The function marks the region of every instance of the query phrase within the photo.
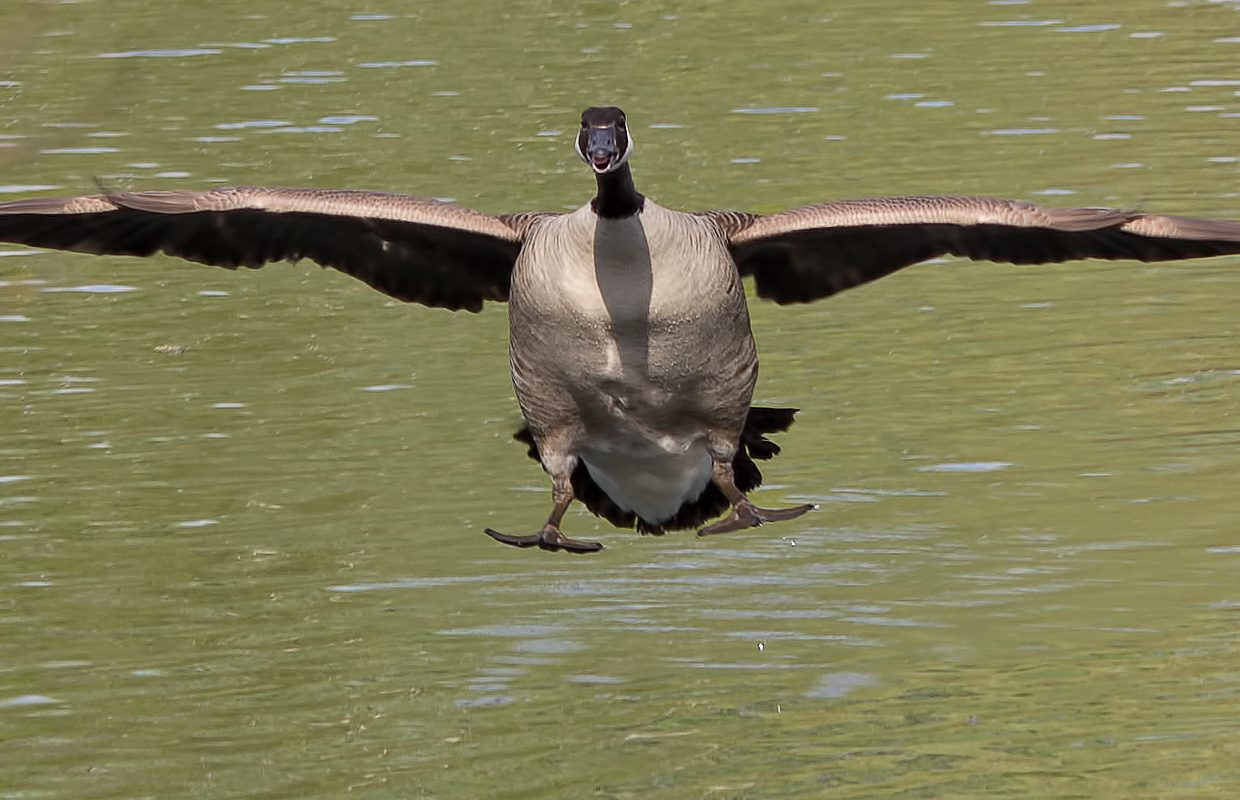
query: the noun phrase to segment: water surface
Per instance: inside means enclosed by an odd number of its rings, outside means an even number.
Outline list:
[[[3,797],[867,798],[872,797],[1233,797],[1237,789],[1238,472],[1240,361],[1235,354],[1236,259],[1145,266],[1125,262],[1022,268],[944,260],[806,307],[752,307],[764,365],[758,401],[802,408],[759,501],[820,503],[820,511],[792,522],[704,542],[685,532],[644,538],[571,511],[565,529],[609,548],[589,559],[500,548],[481,529],[532,530],[549,508],[544,475],[509,438],[520,422],[508,381],[504,308],[468,315],[403,306],[311,263],[238,274],[166,260],[102,259],[0,247],[0,736]],[[0,197],[112,187],[151,189],[259,183],[389,189],[452,199],[488,211],[572,208],[590,198],[590,180],[570,149],[580,107],[614,101],[630,112],[640,188],[669,207],[768,210],[839,197],[897,193],[985,193],[1054,204],[1115,205],[1239,219],[1236,4],[973,3],[337,4],[93,1],[0,9]]]

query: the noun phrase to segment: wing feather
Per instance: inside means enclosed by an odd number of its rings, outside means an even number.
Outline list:
[[[1240,224],[1228,222],[1101,208],[1056,208],[997,198],[910,196],[837,201],[761,216],[740,215],[723,221],[740,273],[754,276],[758,295],[781,303],[810,302],[876,279],[907,266],[943,255],[1018,264],[1052,263],[1087,258],[1161,261],[1240,253]]]
[[[196,262],[229,268],[258,268],[269,262],[307,258],[350,275],[396,299],[452,309],[480,310],[485,300],[506,301],[512,267],[523,242],[521,233],[504,219],[432,199],[382,192],[254,187],[233,187],[200,192],[178,191],[122,192],[63,198],[38,198],[0,203],[0,240],[76,252],[146,256],[161,252]]]

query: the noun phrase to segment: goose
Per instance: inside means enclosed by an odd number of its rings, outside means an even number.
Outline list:
[[[742,278],[752,277],[756,296],[784,305],[821,299],[944,254],[1020,265],[1092,258],[1158,261],[1240,253],[1238,223],[1101,208],[1054,208],[1005,199],[958,196],[911,196],[840,200],[764,215],[735,211],[681,212],[662,207],[638,192],[629,167],[634,143],[621,108],[592,106],[583,112],[574,149],[596,178],[596,195],[575,211],[488,215],[453,203],[385,192],[242,186],[201,191],[106,191],[93,195],[0,202],[0,241],[85,253],[145,256],[161,253],[230,269],[307,258],[350,275],[395,299],[454,310],[480,311],[486,301],[509,303],[511,377],[525,425],[516,435],[550,477],[552,509],[542,527],[528,536],[485,531],[504,545],[581,553],[601,551],[602,543],[568,538],[560,527],[574,498],[614,525],[653,534],[700,526],[699,535],[719,534],[801,516],[813,505],[761,509],[747,497],[763,478],[754,460],[769,460],[781,450],[768,436],[788,430],[797,409],[751,406],[759,366]]]

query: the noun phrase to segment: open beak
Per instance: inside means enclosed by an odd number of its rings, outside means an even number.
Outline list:
[[[590,126],[582,131],[580,137],[580,150],[585,161],[598,173],[606,173],[618,166],[626,151],[619,143],[615,126],[609,125],[602,127]]]

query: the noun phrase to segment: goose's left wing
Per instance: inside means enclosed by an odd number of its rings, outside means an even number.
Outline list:
[[[1100,208],[1064,208],[1042,207],[1019,201],[981,197],[911,196],[837,201],[762,216],[733,212],[707,212],[725,231],[741,275],[754,275],[758,295],[782,304],[814,301],[881,277],[918,262],[945,255],[1018,264],[1048,263],[1087,258],[1161,261],[1240,253],[1240,224],[1228,222]]]

